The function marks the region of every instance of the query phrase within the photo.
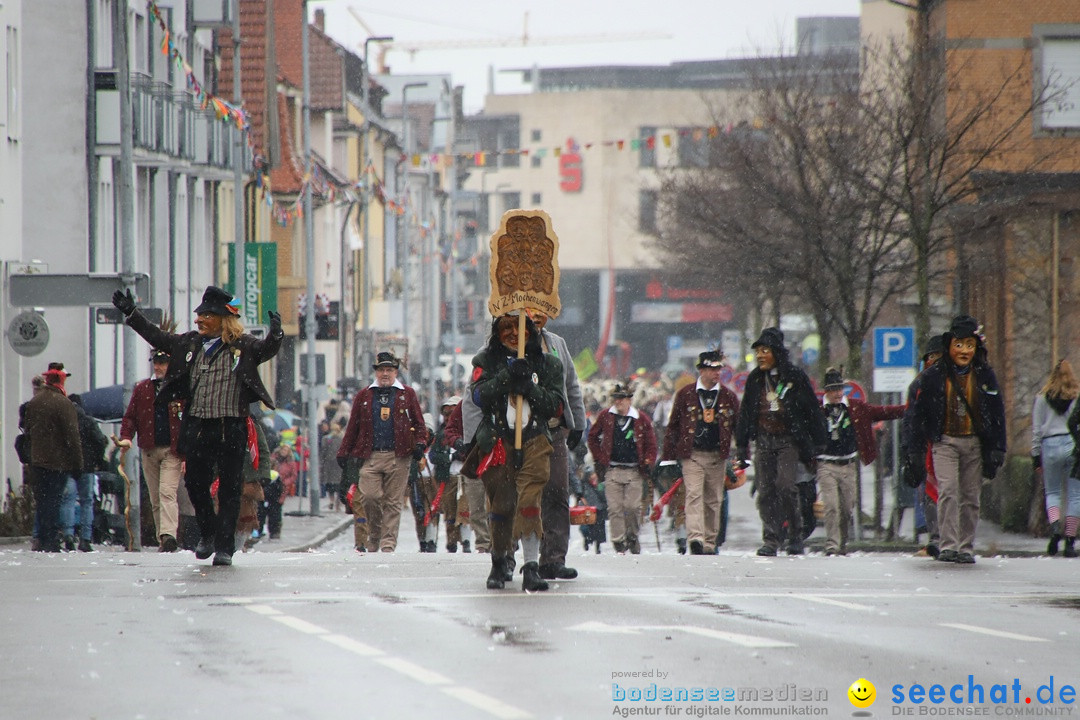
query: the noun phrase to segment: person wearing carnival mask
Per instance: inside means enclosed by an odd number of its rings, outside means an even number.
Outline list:
[[[832,367],[825,372],[823,401],[827,435],[825,449],[818,455],[817,482],[824,510],[826,536],[825,555],[846,555],[848,535],[855,504],[860,461],[869,465],[877,458],[878,450],[872,423],[903,417],[906,405],[872,405],[856,399],[845,397],[842,372]]]
[[[378,352],[374,365],[375,381],[354,397],[347,427],[337,455],[339,465],[344,469],[350,457],[361,464],[359,480],[353,500],[355,545],[359,552],[374,551],[395,552],[411,461],[423,458],[428,437],[419,401],[413,389],[402,384],[398,377],[400,361],[391,351]],[[380,538],[369,534],[368,519],[375,519],[380,528]]]
[[[196,310],[196,330],[180,334],[169,333],[149,321],[138,311],[131,292],[115,291],[111,302],[125,315],[127,325],[154,347],[170,356],[161,388],[154,399],[155,406],[167,407],[176,400],[185,402],[176,452],[185,459],[185,485],[195,512],[201,536],[195,550],[196,559],[207,559],[213,554],[213,565],[231,566],[235,549],[235,530],[240,509],[243,467],[249,440],[249,406],[259,400],[271,409],[275,406],[258,373],[258,366],[276,356],[283,338],[280,314],[269,311],[269,332],[263,340],[243,331],[239,302],[221,288],[208,285]],[[216,513],[210,487],[216,477],[219,481],[218,508]]]
[[[714,554],[720,527],[732,433],[740,406],[736,395],[719,381],[724,358],[718,350],[700,352],[697,367],[699,375],[696,384],[688,384],[675,395],[664,439],[661,466],[681,463],[685,497],[686,535],[690,555]]]
[[[549,589],[539,570],[540,543],[542,538],[541,495],[550,477],[551,439],[548,421],[563,413],[563,369],[561,359],[543,351],[538,329],[530,317],[525,320],[526,337],[519,337],[518,327],[519,319],[515,312],[493,319],[488,344],[474,357],[470,396],[483,415],[475,435],[477,450],[481,455],[479,474],[487,493],[492,544],[492,566],[487,581],[487,589],[502,589],[513,574],[513,541],[520,541],[524,562],[522,569],[524,591],[542,591]],[[522,397],[522,443],[520,456],[514,451],[517,397]],[[517,357],[520,342],[525,344],[524,357]]]
[[[755,441],[754,461],[758,508],[762,523],[763,544],[757,551],[758,556],[775,556],[786,536],[785,550],[790,556],[804,553],[799,493],[796,481],[796,463],[802,463],[812,474],[816,469],[816,457],[825,445],[825,422],[821,407],[805,372],[791,363],[780,328],[771,327],[763,330],[758,340],[751,345],[758,365],[748,375],[735,433],[738,462],[744,467],[749,463],[751,439]]]
[[[913,419],[908,466],[918,476],[926,477],[925,457],[927,446],[931,449],[933,466],[939,486],[938,519],[941,542],[938,560],[960,564],[974,564],[974,540],[978,523],[982,478],[993,479],[1006,458],[1006,425],[1003,398],[993,370],[987,360],[987,353],[977,320],[967,314],[955,317],[943,338],[947,354],[920,376],[921,389],[912,404]]]

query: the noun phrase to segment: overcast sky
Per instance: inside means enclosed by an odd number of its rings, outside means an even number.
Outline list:
[[[490,68],[494,68],[496,92],[514,92],[522,89],[512,74],[497,72],[504,69],[612,64],[666,64],[676,60],[698,60],[750,56],[794,45],[796,17],[815,16],[858,16],[861,0],[605,0],[410,0],[391,3],[384,0],[312,0],[308,7],[326,9],[328,34],[361,56],[363,41],[369,35],[393,35],[397,42],[447,41],[463,45],[456,49],[423,49],[412,55],[395,51],[386,56],[392,74],[451,73],[455,85],[465,85],[466,113],[481,110]],[[465,48],[469,41],[521,38],[527,16],[528,37],[538,40],[578,35],[581,41],[553,46]],[[615,40],[647,33],[654,35],[649,39]],[[371,61],[374,69],[376,45],[371,44]]]

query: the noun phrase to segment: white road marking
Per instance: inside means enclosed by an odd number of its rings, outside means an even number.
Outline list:
[[[612,625],[597,621],[590,621],[566,628],[570,630],[615,634],[637,634],[648,631],[683,632],[690,634],[731,643],[744,647],[763,648],[777,648],[798,647],[794,644],[789,642],[689,625],[625,626]]]
[[[308,622],[299,618],[286,615],[270,615],[270,619],[274,620],[291,628],[308,634],[317,635],[324,635],[329,633],[329,631],[321,627]]]
[[[382,650],[365,644],[346,636],[331,633],[322,627],[301,619],[283,614],[268,605],[252,604],[251,598],[232,598],[227,601],[306,634],[314,635],[331,644],[361,656],[372,657],[374,661],[411,679],[428,686],[441,686],[443,692],[494,717],[506,720],[525,720],[532,717],[528,712],[467,687],[454,685],[452,679],[403,658],[386,655]]]
[[[504,703],[484,694],[466,687],[449,687],[442,688],[442,692],[498,718],[505,720],[524,720],[533,716],[528,713],[516,707]]]
[[[384,655],[383,651],[355,640],[346,636],[334,634],[321,636],[322,639],[334,645],[358,655],[370,657]]]
[[[839,607],[847,609],[865,611],[871,611],[876,608],[866,605],[838,600],[832,598],[816,595],[800,594],[790,596],[812,602]]]
[[[451,680],[440,674],[429,670],[402,658],[391,657],[378,658],[376,662],[427,685],[446,685],[451,684]]]
[[[1024,635],[977,626],[959,623],[939,623],[939,626],[946,627],[1003,638],[1027,642],[1049,642],[1048,639]]]

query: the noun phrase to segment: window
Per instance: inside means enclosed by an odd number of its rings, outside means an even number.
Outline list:
[[[542,203],[542,194],[538,192],[532,193],[531,198],[531,202],[534,207],[539,207]]]
[[[698,128],[679,128],[678,133],[678,166],[683,167],[694,167],[703,168],[709,165],[710,150],[711,142],[705,130]]]
[[[542,167],[542,157],[533,153],[531,156],[531,168],[538,168]]]
[[[533,129],[531,132],[531,142],[538,142],[542,140],[542,131],[539,129]]]
[[[503,152],[507,150],[515,150],[519,149],[518,133],[516,127],[512,130],[506,131],[500,134],[499,145],[500,154],[499,167],[520,167],[520,155],[515,152]]]
[[[642,189],[639,193],[639,208],[638,229],[640,232],[652,235],[658,235],[658,228],[657,219],[659,196],[658,191],[653,189]]]
[[[1073,37],[1043,37],[1041,43],[1041,83],[1046,89],[1048,100],[1041,112],[1040,124],[1043,129],[1080,129],[1080,35]]]
[[[14,141],[19,139],[19,109],[18,102],[19,62],[18,27],[8,26],[5,33],[5,75],[4,79],[5,111],[4,121],[7,128],[7,138]]]
[[[656,127],[643,126],[639,130],[640,146],[639,167],[657,167],[655,146],[657,131]]]
[[[503,204],[503,213],[513,209],[517,209],[521,207],[521,194],[518,192],[507,192],[502,194]]]

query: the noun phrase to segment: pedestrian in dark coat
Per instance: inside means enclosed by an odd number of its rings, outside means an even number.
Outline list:
[[[756,553],[762,556],[775,556],[784,537],[787,541],[785,549],[788,554],[800,554],[804,552],[799,493],[796,483],[796,464],[801,463],[812,473],[816,471],[816,458],[825,444],[825,423],[821,407],[805,372],[791,364],[782,333],[777,327],[764,329],[753,346],[758,366],[748,376],[735,434],[737,456],[743,465],[750,457],[750,441],[755,441],[754,461],[758,508],[763,527],[763,544]]]
[[[258,400],[273,409],[274,405],[258,374],[258,366],[276,356],[283,338],[280,314],[269,312],[270,331],[263,340],[245,332],[239,317],[240,305],[225,291],[212,285],[206,289],[196,310],[196,330],[179,334],[169,333],[149,321],[137,309],[131,293],[114,292],[113,303],[126,317],[126,323],[155,348],[169,353],[170,359],[161,388],[155,399],[155,405],[163,405],[179,399],[186,403],[177,449],[186,462],[185,482],[202,535],[194,553],[199,560],[214,556],[214,565],[231,565],[235,548],[235,529],[239,513],[243,464],[248,445],[249,406]],[[210,489],[215,478],[220,479],[218,497],[219,511],[215,511]]]
[[[934,468],[939,485],[939,519],[941,546],[938,561],[974,564],[973,544],[978,520],[982,478],[993,478],[1005,459],[1006,444],[1004,402],[995,374],[987,360],[985,346],[978,321],[969,315],[955,317],[943,338],[947,351],[940,361],[925,371],[920,378],[921,388],[913,403],[913,420],[908,463],[913,472],[926,474],[924,460],[927,446],[931,448]]]
[[[40,550],[47,552],[59,552],[61,548],[59,533],[61,499],[69,475],[81,474],[83,462],[77,412],[73,403],[67,398],[64,386],[68,374],[62,369],[49,369],[44,373],[45,383],[42,390],[25,404],[24,426],[31,443],[31,465]]]

